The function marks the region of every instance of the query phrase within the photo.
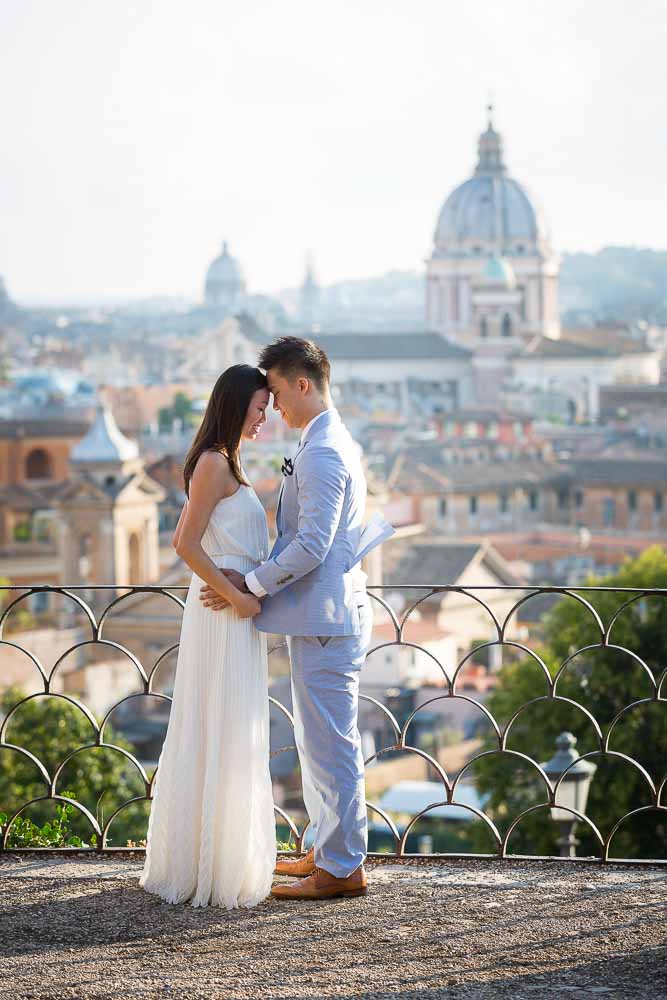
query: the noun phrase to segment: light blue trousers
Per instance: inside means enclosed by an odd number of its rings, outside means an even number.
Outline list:
[[[313,637],[289,637],[295,738],[301,768],[304,802],[314,834],[315,864],[338,878],[348,876],[363,863],[367,852],[367,819],[364,780],[364,767],[358,723],[359,676],[370,643],[372,628],[372,611],[369,597],[360,594],[361,635],[355,636]]]

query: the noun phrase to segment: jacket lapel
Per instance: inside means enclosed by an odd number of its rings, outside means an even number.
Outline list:
[[[294,470],[297,458],[312,439],[327,428],[333,421],[340,420],[338,413],[335,409],[327,410],[316,422],[301,442],[292,460]],[[276,526],[279,531],[282,527],[282,501],[287,477],[283,475],[276,510]]]
[[[285,481],[285,476],[283,476],[281,483],[277,505],[276,512],[276,527],[279,531],[281,528],[281,510],[282,498],[284,489]]]

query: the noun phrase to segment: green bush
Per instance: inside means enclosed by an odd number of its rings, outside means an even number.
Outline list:
[[[41,762],[51,778],[60,764],[74,751],[95,743],[94,729],[82,711],[63,698],[40,695],[24,702],[8,722],[5,738],[7,742],[30,751]],[[95,817],[100,827],[117,808],[131,799],[145,794],[145,785],[138,770],[124,755],[113,749],[92,746],[73,756],[62,770],[55,792],[81,802]],[[9,748],[0,749],[0,812],[9,817],[30,800],[46,795],[48,791],[44,778],[34,763],[23,754]],[[46,837],[60,835],[65,817],[68,822],[69,836],[90,842],[94,833],[87,818],[75,806],[68,806],[64,816],[57,812],[58,820],[53,820],[54,800],[41,799],[33,804],[13,823],[25,838],[30,834],[38,840],[46,825]],[[138,809],[133,806],[120,813],[111,826],[108,842],[124,846],[128,839],[142,839],[148,822],[131,814]],[[21,688],[13,687],[4,692],[0,700],[0,717],[4,717],[26,694]],[[132,745],[108,725],[105,729],[105,741],[132,752]],[[139,803],[138,807],[147,813],[147,803]],[[56,799],[56,811],[62,809]]]
[[[29,819],[20,816],[16,818],[10,829],[6,847],[11,848],[50,848],[73,847],[84,848],[97,845],[97,835],[92,833],[89,844],[72,832],[70,826],[70,818],[75,811],[75,806],[56,800],[55,806],[56,820],[43,823],[41,827]],[[4,828],[9,818],[7,814],[0,812],[0,827]],[[77,797],[69,790],[63,793],[64,797],[72,799]]]

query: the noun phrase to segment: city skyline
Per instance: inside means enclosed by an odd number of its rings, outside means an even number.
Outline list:
[[[360,11],[345,2],[333,13],[325,5],[297,2],[278,12],[254,2],[232,12],[202,0],[185,9],[171,3],[94,10],[77,0],[56,9],[41,0],[29,0],[18,9],[4,9],[3,92],[13,94],[4,121],[5,160],[0,177],[0,271],[16,301],[83,301],[144,298],[152,296],[201,297],[206,268],[225,238],[246,272],[249,290],[271,292],[300,283],[308,249],[314,249],[318,276],[324,284],[396,270],[423,271],[440,207],[452,189],[471,174],[491,95],[510,173],[538,197],[560,251],[595,250],[605,244],[664,247],[664,228],[654,206],[661,203],[661,178],[667,170],[667,141],[657,126],[666,113],[661,64],[667,14],[654,0],[640,0],[630,21],[623,3],[560,4],[515,2],[510,16],[479,1],[453,11],[427,1],[410,8],[371,1]]]

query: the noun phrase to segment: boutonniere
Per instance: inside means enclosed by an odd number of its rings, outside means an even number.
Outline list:
[[[281,471],[284,476],[291,476],[293,473],[293,461],[290,459],[285,457],[283,461],[283,465],[281,467]]]

